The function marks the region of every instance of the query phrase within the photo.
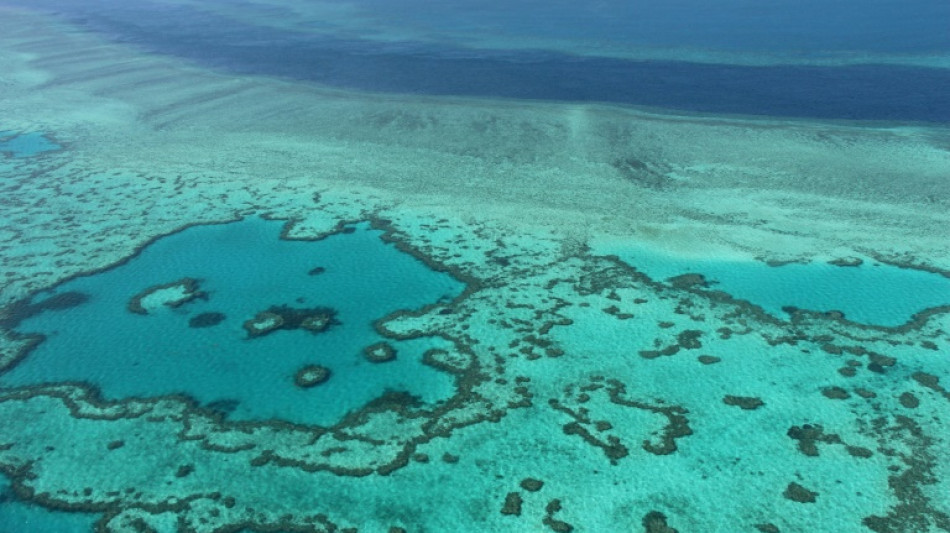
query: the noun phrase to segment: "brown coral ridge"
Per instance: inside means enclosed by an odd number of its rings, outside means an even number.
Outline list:
[[[646,359],[653,359],[662,356],[669,356],[677,354],[682,349],[691,350],[701,348],[703,343],[699,340],[703,333],[701,330],[692,330],[688,329],[681,332],[677,335],[677,343],[658,350],[640,350],[639,355]]]
[[[413,257],[420,261],[433,271],[446,273],[465,285],[463,292],[452,301],[450,305],[459,303],[466,299],[472,294],[480,290],[483,286],[483,281],[460,268],[445,264],[409,244],[406,238],[397,235],[398,231],[392,224],[391,220],[379,217],[376,213],[366,217],[372,228],[383,232],[380,238],[383,242],[395,245],[396,249]],[[432,308],[441,306],[444,304],[434,304],[425,308],[419,312],[427,312]]]
[[[685,407],[674,405],[656,405],[626,398],[626,386],[618,380],[609,378],[607,391],[611,402],[620,405],[649,411],[667,417],[667,425],[662,429],[661,442],[659,446],[645,439],[642,444],[643,449],[650,453],[657,455],[667,455],[677,451],[676,439],[691,435],[693,433],[686,415],[689,411]]]
[[[35,348],[46,339],[47,336],[33,333],[25,334],[13,331],[21,322],[48,310],[69,309],[83,304],[89,300],[89,295],[76,291],[65,292],[31,303],[35,298],[46,291],[37,291],[31,295],[4,307],[0,308],[0,332],[5,332],[9,339],[22,343],[19,349],[5,358],[0,358],[0,375],[14,367],[28,355]]]
[[[574,529],[572,525],[562,520],[556,518],[553,516],[562,509],[561,501],[558,499],[551,499],[545,508],[545,515],[541,522],[553,531],[557,533],[571,533]]]
[[[243,326],[248,335],[249,339],[260,337],[278,330],[288,330],[303,329],[315,334],[325,331],[332,326],[341,324],[336,318],[337,311],[329,307],[295,308],[285,305],[274,305],[265,310],[258,313],[252,318],[244,322]]]
[[[838,258],[828,261],[828,264],[835,266],[842,267],[858,267],[862,265],[864,261],[860,258],[851,256],[847,257]]]
[[[839,435],[832,433],[825,433],[823,427],[817,424],[804,424],[801,426],[792,426],[787,432],[787,436],[797,441],[798,450],[803,454],[807,456],[815,457],[819,456],[819,450],[817,443],[844,445],[846,450],[851,456],[859,458],[868,458],[872,456],[873,452],[865,447],[849,445],[843,441]]]
[[[206,299],[208,294],[200,290],[199,281],[194,278],[186,277],[181,279],[167,283],[149,287],[133,296],[127,304],[127,309],[134,314],[147,315],[149,311],[143,307],[142,302],[145,298],[158,291],[175,287],[182,287],[184,295],[180,298],[162,303],[170,308],[177,308],[196,299]]]
[[[4,308],[0,314],[0,328],[10,331],[18,327],[21,322],[48,310],[61,310],[76,307],[85,303],[89,299],[89,295],[76,291],[70,291],[45,298],[35,302],[31,302],[36,296],[18,301]]]
[[[940,460],[933,450],[935,440],[924,432],[923,428],[914,419],[898,414],[892,421],[882,417],[872,420],[867,430],[878,438],[880,451],[902,463],[903,468],[891,467],[892,474],[888,478],[888,485],[897,501],[884,516],[874,515],[866,517],[862,521],[865,526],[878,533],[898,533],[906,531],[926,531],[935,527],[941,530],[950,531],[950,514],[939,500],[935,502],[924,490],[924,486],[937,484],[939,479],[934,471]],[[904,453],[893,448],[893,442],[901,442],[909,450]]]
[[[467,370],[476,355],[469,350],[457,350],[453,352],[438,348],[432,348],[423,353],[422,362],[426,365],[441,371],[459,375]]]
[[[663,282],[656,281],[625,262],[615,254],[599,257],[584,257],[589,264],[582,267],[583,273],[575,282],[575,291],[582,296],[602,293],[619,288],[645,288],[658,295],[680,294],[684,293],[697,296],[714,304],[730,306],[735,308],[730,317],[744,320],[751,320],[767,325],[780,327],[789,324],[768,313],[761,307],[749,301],[739,299],[723,291],[706,289],[696,284],[675,288]]]
[[[334,467],[328,464],[283,457],[265,450],[258,465],[269,463],[280,466],[298,468],[307,472],[328,471],[338,475],[355,476],[364,476],[376,473],[386,476],[407,465],[415,454],[418,446],[439,437],[448,437],[455,429],[485,422],[498,422],[509,409],[531,406],[529,393],[523,388],[516,391],[522,398],[518,401],[510,401],[504,406],[484,405],[484,411],[465,420],[455,420],[448,415],[453,411],[472,403],[485,403],[473,389],[489,377],[481,373],[479,365],[475,361],[465,373],[456,375],[457,394],[448,401],[432,409],[425,409],[417,398],[406,393],[390,391],[370,402],[358,411],[352,412],[337,424],[329,428],[303,427],[302,429],[312,432],[314,442],[323,435],[332,435],[343,442],[349,439],[364,441],[372,437],[357,434],[352,430],[366,424],[374,413],[395,412],[404,420],[424,419],[423,432],[400,443],[401,449],[390,461],[377,466],[362,468],[348,468]]]
[[[680,406],[672,405],[665,405],[660,402],[656,405],[641,401],[626,398],[626,386],[617,379],[605,379],[601,376],[593,376],[590,383],[580,388],[581,393],[577,399],[582,402],[588,399],[591,392],[602,390],[607,393],[609,401],[614,404],[648,411],[666,417],[667,423],[661,431],[659,444],[645,439],[641,445],[644,450],[655,455],[669,455],[677,450],[676,439],[693,434],[686,416],[688,410]],[[554,409],[570,416],[573,420],[562,427],[564,434],[578,436],[590,445],[600,448],[613,465],[629,454],[629,448],[616,436],[608,434],[605,440],[594,434],[611,429],[612,425],[605,421],[593,421],[585,408],[573,409],[564,405],[558,399],[551,399],[547,402]]]
[[[833,321],[854,329],[873,332],[903,334],[921,329],[935,316],[950,313],[950,305],[945,305],[924,309],[914,314],[903,324],[896,326],[886,326],[856,322],[849,319],[840,311],[835,310],[827,311],[818,311],[803,309],[792,306],[787,306],[782,308],[789,316],[789,322],[793,325],[803,325],[818,322]]]

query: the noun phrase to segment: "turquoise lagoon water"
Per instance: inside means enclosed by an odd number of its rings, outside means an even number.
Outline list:
[[[8,153],[13,157],[29,157],[37,155],[44,152],[56,150],[61,147],[50,140],[43,134],[39,132],[23,133],[19,133],[12,131],[0,131],[0,153]]]
[[[19,500],[13,492],[8,478],[0,475],[0,532],[6,533],[25,532],[63,533],[85,531],[92,531],[94,524],[99,517],[95,514],[59,511],[53,511],[36,504]]]
[[[359,224],[353,233],[336,235],[314,242],[278,239],[283,222],[252,218],[236,223],[193,227],[154,242],[125,264],[62,284],[49,295],[37,295],[35,301],[73,291],[88,295],[88,301],[72,308],[46,311],[22,322],[17,331],[47,336],[21,363],[0,378],[2,386],[25,386],[44,382],[83,381],[99,386],[105,398],[146,397],[182,393],[229,413],[232,419],[279,419],[305,423],[329,424],[388,390],[408,392],[433,403],[455,391],[452,377],[420,363],[423,351],[446,343],[437,338],[392,342],[398,354],[394,361],[375,364],[364,359],[362,348],[383,340],[371,323],[396,310],[417,308],[459,295],[463,285],[446,274],[431,271],[423,263],[379,239],[380,232]],[[300,308],[329,307],[336,310],[338,324],[317,335],[302,329],[277,331],[250,340],[242,325],[245,321],[273,305]],[[186,277],[196,278],[207,296],[175,308],[163,307],[142,316],[128,311],[129,299],[147,289]],[[313,363],[331,369],[330,380],[309,390],[295,387],[295,371]],[[202,313],[221,312],[227,317],[215,326],[190,328],[189,320]],[[309,273],[318,266],[324,270],[318,274]]]
[[[859,266],[839,266],[821,262],[794,263],[772,266],[760,261],[724,260],[713,258],[678,256],[643,247],[608,247],[598,248],[597,253],[614,255],[656,280],[664,280],[687,273],[702,273],[711,290],[719,290],[762,307],[766,312],[781,318],[789,316],[784,306],[815,311],[841,311],[847,319],[860,323],[892,327],[901,325],[911,320],[914,314],[929,308],[950,305],[950,279],[934,273],[899,267],[864,258]]]

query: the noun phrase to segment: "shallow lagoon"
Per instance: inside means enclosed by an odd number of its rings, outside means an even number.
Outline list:
[[[97,274],[80,277],[59,286],[51,295],[39,294],[33,302],[68,293],[88,294],[88,301],[67,309],[48,310],[22,322],[18,330],[47,336],[24,361],[0,378],[3,386],[26,386],[43,382],[74,381],[89,382],[99,388],[105,398],[150,397],[183,393],[236,419],[280,419],[294,422],[329,424],[389,390],[408,392],[431,404],[453,393],[452,377],[421,364],[422,352],[447,343],[434,338],[390,342],[398,352],[395,361],[374,364],[363,357],[362,349],[383,340],[371,323],[394,311],[450,300],[461,292],[462,284],[443,273],[433,272],[416,259],[379,240],[380,233],[363,224],[351,228],[353,233],[336,235],[314,242],[278,239],[283,222],[252,218],[236,223],[193,227],[150,244],[129,262]],[[303,329],[279,330],[251,339],[241,324],[274,305],[296,308],[328,307],[337,310],[336,323],[318,334]],[[205,295],[176,307],[161,306],[144,314],[130,313],[129,304],[136,293],[187,277],[195,278]],[[294,372],[311,363],[329,368],[332,376],[324,384],[304,390],[294,385]],[[222,312],[226,318],[215,326],[189,327],[189,321],[201,313]]]
[[[771,266],[762,261],[721,259],[668,254],[652,248],[607,245],[597,249],[597,253],[614,255],[656,280],[664,281],[688,273],[703,274],[709,290],[720,290],[761,307],[767,312],[779,318],[788,318],[788,313],[782,308],[789,307],[821,312],[840,311],[849,320],[864,324],[891,327],[900,326],[911,320],[914,314],[930,308],[950,305],[950,279],[934,273],[891,265],[864,258],[858,266],[840,266],[822,262],[793,263]]]
[[[43,134],[39,132],[23,133],[19,133],[12,131],[0,131],[0,153],[7,153],[16,158],[29,157],[37,155],[41,153],[59,149],[61,147],[50,140]]]
[[[7,532],[24,532],[29,531],[57,533],[64,532],[92,531],[95,521],[100,517],[95,514],[80,513],[50,510],[37,504],[19,500],[13,492],[8,478],[0,475],[0,531]]]

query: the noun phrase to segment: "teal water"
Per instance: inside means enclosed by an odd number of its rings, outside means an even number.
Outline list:
[[[857,267],[843,267],[820,262],[799,263],[771,266],[759,261],[737,261],[691,258],[668,255],[642,247],[624,249],[597,249],[598,253],[612,254],[656,280],[664,280],[687,273],[702,273],[712,290],[720,290],[759,306],[772,315],[782,318],[789,316],[782,308],[788,306],[817,311],[842,311],[847,319],[860,323],[892,327],[904,324],[916,313],[925,309],[950,304],[950,280],[938,274],[879,263],[866,259]]]
[[[3,387],[62,381],[88,381],[101,388],[104,397],[114,399],[184,393],[225,412],[233,419],[279,419],[305,423],[329,424],[388,390],[409,392],[425,402],[435,402],[454,393],[452,377],[420,363],[423,351],[448,342],[431,338],[391,343],[398,353],[395,361],[375,364],[364,359],[362,348],[384,340],[373,328],[371,322],[399,309],[413,309],[460,294],[464,286],[447,274],[431,271],[421,262],[379,239],[380,232],[360,224],[352,234],[340,234],[315,242],[279,240],[282,222],[254,218],[235,223],[194,227],[156,241],[127,263],[95,275],[77,278],[56,288],[53,295],[76,292],[88,295],[88,301],[67,309],[47,310],[23,321],[17,331],[43,334],[47,337],[27,358],[0,378]],[[275,304],[299,308],[328,307],[335,309],[339,323],[318,334],[301,329],[276,331],[250,340],[241,324]],[[194,300],[177,308],[162,307],[144,316],[126,309],[131,298],[149,288],[185,278],[197,278],[207,298]],[[332,370],[329,381],[305,390],[294,385],[294,374],[304,365],[319,364]],[[190,327],[188,321],[201,313],[222,312],[226,318],[215,326]],[[310,274],[318,266],[323,272]]]
[[[100,516],[93,514],[71,512],[53,511],[37,505],[17,499],[12,490],[9,479],[4,476],[0,476],[0,532],[6,533],[25,532],[64,533],[68,532],[93,531],[95,522]]]
[[[15,131],[0,131],[0,153],[8,153],[17,158],[34,156],[44,152],[60,149],[59,145],[49,140],[46,136],[41,133],[37,132],[17,134]]]

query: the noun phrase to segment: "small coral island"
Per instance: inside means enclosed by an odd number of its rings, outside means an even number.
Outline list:
[[[321,384],[325,382],[329,379],[331,372],[328,368],[318,365],[307,365],[296,372],[294,380],[297,386],[303,388],[310,388]]]
[[[363,351],[366,359],[374,363],[381,363],[391,361],[396,358],[396,351],[391,345],[385,342],[381,342],[365,347]]]
[[[248,334],[248,338],[257,338],[268,334],[279,329],[289,330],[298,329],[304,329],[316,334],[327,330],[330,326],[340,324],[335,318],[336,310],[326,307],[304,308],[294,308],[284,305],[279,306],[272,306],[266,310],[258,313],[252,318],[244,322],[243,326]]]
[[[206,298],[206,294],[200,290],[198,279],[186,277],[176,281],[150,287],[132,297],[127,306],[129,311],[136,314],[146,315],[150,312],[158,309],[162,306],[175,308],[199,298]]]

